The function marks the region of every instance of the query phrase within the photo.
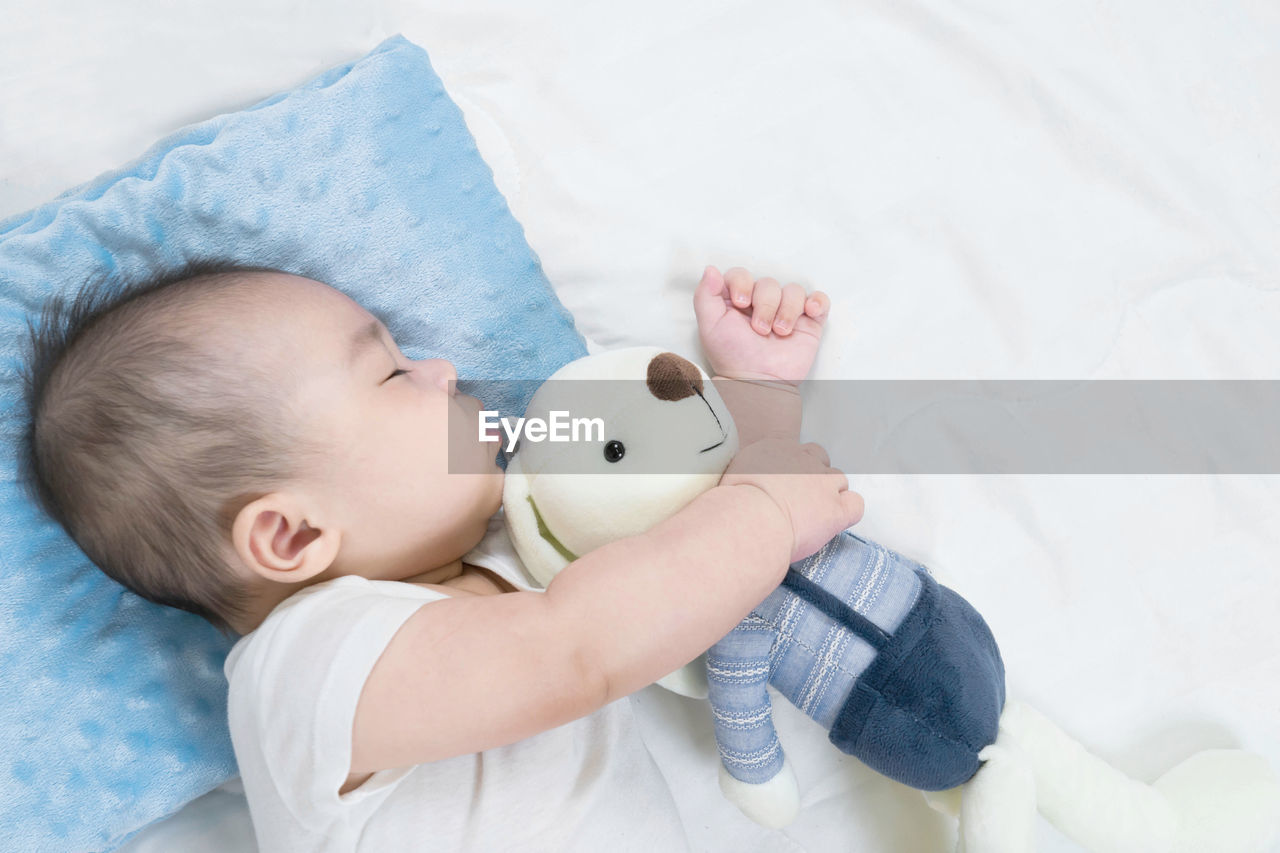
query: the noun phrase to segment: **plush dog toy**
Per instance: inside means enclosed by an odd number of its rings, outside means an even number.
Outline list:
[[[967,601],[935,580],[925,566],[846,530],[812,556],[792,565],[782,585],[703,656],[657,683],[684,695],[710,699],[719,751],[721,791],[748,816],[764,826],[783,827],[798,814],[799,788],[773,728],[767,684],[827,729],[832,743],[885,775],[926,792],[932,806],[960,818],[959,849],[972,853],[1032,851],[1036,811],[1092,851],[1196,853],[1269,850],[1280,833],[1280,784],[1264,759],[1238,750],[1209,750],[1193,755],[1149,785],[1132,780],[1085,750],[1041,714],[1021,702],[1006,701],[1003,663],[989,628]],[[507,530],[528,571],[544,586],[567,564],[591,549],[652,527],[716,484],[739,447],[732,417],[707,375],[685,358],[650,346],[591,355],[566,365],[535,392],[525,418],[599,420],[602,428],[569,441],[530,441],[526,435],[509,454],[503,501]]]

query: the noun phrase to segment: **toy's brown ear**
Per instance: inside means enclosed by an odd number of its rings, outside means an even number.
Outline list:
[[[647,386],[651,394],[660,400],[677,401],[696,393],[701,394],[703,389],[702,375],[696,365],[673,352],[663,352],[653,357],[647,366]]]

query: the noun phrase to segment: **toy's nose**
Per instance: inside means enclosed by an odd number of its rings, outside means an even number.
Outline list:
[[[674,353],[664,352],[653,357],[648,365],[647,374],[647,386],[651,394],[660,400],[677,401],[696,393],[701,395],[703,388],[702,378],[699,370],[693,363]]]

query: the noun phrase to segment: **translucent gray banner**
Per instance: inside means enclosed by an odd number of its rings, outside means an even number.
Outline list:
[[[821,435],[835,465],[865,474],[1178,474],[1280,474],[1280,382],[1247,380],[990,380],[986,381],[816,381],[804,389],[806,434]]]
[[[1095,475],[1280,474],[1280,380],[811,380],[800,385],[804,437],[823,445],[835,466],[851,474],[1002,474]],[[546,473],[704,474],[709,457],[702,452],[720,435],[717,424],[727,409],[723,397],[701,385],[676,394],[659,392],[637,380],[560,380],[576,389],[540,388],[543,383],[518,380],[471,382],[471,394],[504,399],[570,401],[561,420],[601,418],[604,429],[588,437],[579,431],[576,449],[558,448],[558,466],[546,465]],[[465,435],[450,437],[450,471],[475,472],[478,423]],[[500,431],[501,441],[488,444],[487,471],[492,471],[496,452],[511,445],[510,432]],[[737,410],[732,415],[741,424],[755,415]],[[545,405],[528,415],[548,419]],[[524,434],[514,448],[517,455],[528,436]]]

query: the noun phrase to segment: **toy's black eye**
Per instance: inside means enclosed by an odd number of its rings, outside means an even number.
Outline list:
[[[614,463],[620,460],[625,455],[625,446],[619,441],[615,440],[611,440],[604,446],[604,457],[609,463]]]

